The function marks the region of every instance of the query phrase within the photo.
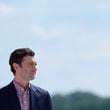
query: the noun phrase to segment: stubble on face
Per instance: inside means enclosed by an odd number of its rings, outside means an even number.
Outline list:
[[[37,63],[36,62],[35,57],[28,56],[24,57],[24,58],[20,66],[20,73],[19,74],[22,79],[28,81],[35,79],[36,71],[37,71],[36,67]]]

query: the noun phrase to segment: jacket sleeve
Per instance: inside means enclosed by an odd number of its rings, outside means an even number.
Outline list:
[[[46,104],[46,108],[48,109],[45,110],[53,110],[52,105],[52,101],[49,93],[47,92]]]

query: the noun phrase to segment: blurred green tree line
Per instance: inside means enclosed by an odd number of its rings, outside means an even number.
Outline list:
[[[108,97],[100,97],[92,93],[86,92],[73,92],[75,93],[71,93],[66,95],[58,94],[56,94],[52,97],[53,105],[54,110],[110,110],[110,98]]]

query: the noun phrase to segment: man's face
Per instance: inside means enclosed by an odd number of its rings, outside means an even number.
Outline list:
[[[36,66],[37,64],[35,58],[36,57],[31,56],[27,56],[25,57],[24,57],[21,63],[21,65],[19,65],[19,68],[17,72],[16,70],[16,75],[20,78],[25,81],[29,81],[34,79],[35,77],[36,72],[37,70]]]

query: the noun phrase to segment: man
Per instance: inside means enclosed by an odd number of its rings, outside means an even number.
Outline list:
[[[29,81],[34,79],[37,69],[37,65],[35,57],[35,54],[31,49],[27,48],[21,48],[14,50],[11,54],[9,60],[10,67],[12,72],[13,72],[14,76],[14,78],[10,84],[0,89],[0,110],[52,110],[51,98],[50,97],[49,93],[45,90],[35,86],[31,84],[30,83]]]

